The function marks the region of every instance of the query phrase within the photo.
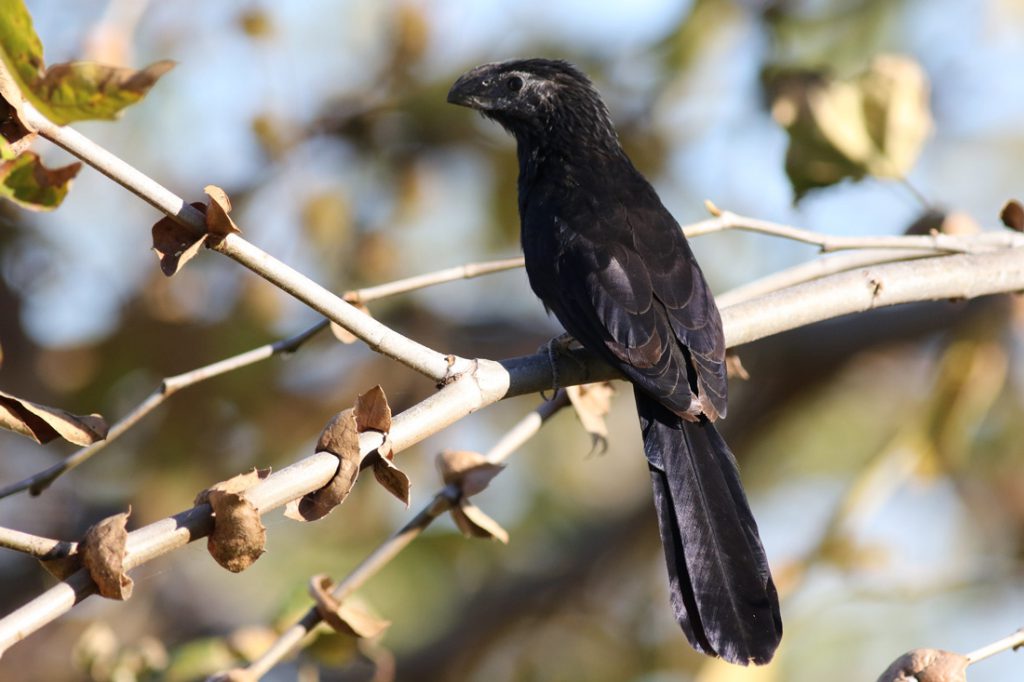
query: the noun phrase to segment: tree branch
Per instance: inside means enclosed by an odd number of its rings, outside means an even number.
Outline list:
[[[45,490],[59,477],[84,463],[126,432],[178,391],[206,380],[255,363],[279,354],[294,352],[311,337],[327,327],[327,320],[322,320],[307,329],[289,338],[255,348],[245,352],[181,374],[165,378],[158,387],[123,418],[111,426],[105,439],[80,449],[56,464],[19,482],[0,488],[0,500],[27,489],[34,497]]]
[[[452,508],[458,500],[460,493],[455,485],[447,485],[437,492],[430,502],[421,509],[413,518],[375,549],[343,579],[335,585],[331,594],[340,603],[380,571],[414,540],[436,519]],[[485,455],[488,460],[495,463],[503,462],[517,449],[536,434],[547,419],[569,404],[566,392],[561,389],[552,400],[544,402],[509,430]],[[258,680],[298,647],[302,641],[322,620],[317,608],[311,607],[301,619],[282,633],[270,648],[245,668],[247,679]]]

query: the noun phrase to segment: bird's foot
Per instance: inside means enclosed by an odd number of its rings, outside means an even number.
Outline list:
[[[568,333],[565,333],[552,339],[538,349],[538,352],[543,352],[547,354],[552,370],[553,388],[556,393],[561,386],[558,368],[558,360],[559,356],[574,358],[569,352],[573,346],[580,347],[578,341]],[[553,399],[554,395],[553,393],[550,399],[542,390],[542,396],[547,400]]]

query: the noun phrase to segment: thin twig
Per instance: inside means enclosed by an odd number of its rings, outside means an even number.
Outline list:
[[[375,549],[344,578],[333,587],[331,594],[339,603],[373,577],[424,531],[434,520],[452,508],[459,498],[459,490],[453,485],[447,485],[437,492],[433,498],[409,521]],[[534,435],[548,418],[570,403],[565,390],[560,390],[552,400],[544,402],[526,416],[503,436],[486,454],[487,459],[496,463],[503,461]],[[246,679],[257,680],[261,678],[297,648],[306,636],[321,622],[322,618],[315,607],[311,607],[298,622],[283,632],[269,649],[246,667]]]
[[[986,240],[979,241],[973,236],[951,235],[937,232],[927,235],[904,235],[857,237],[827,235],[787,225],[740,215],[727,211],[721,211],[709,203],[708,207],[717,216],[690,225],[683,229],[689,238],[729,229],[748,231],[771,235],[818,246],[821,252],[825,253],[843,250],[862,249],[903,249],[929,252],[935,254],[988,252],[1001,247],[1015,247],[1024,246],[1024,235],[1010,231],[985,234],[998,235],[999,244],[993,244]]]
[[[80,449],[54,465],[19,482],[0,488],[0,499],[27,490],[33,495],[38,495],[52,484],[57,478],[79,466],[121,436],[179,390],[231,371],[250,365],[278,354],[293,352],[309,339],[327,326],[327,320],[322,320],[307,329],[289,338],[261,346],[223,360],[174,376],[165,378],[157,388],[123,418],[111,426],[105,439]]]
[[[396,332],[380,322],[361,312],[348,303],[287,265],[249,243],[238,234],[232,233],[211,245],[212,249],[235,260],[347,330],[368,344],[370,348],[396,360],[438,382],[449,380],[452,376],[470,369],[471,361],[440,353]],[[23,102],[23,121],[41,135],[106,175],[193,232],[198,239],[206,232],[205,217],[200,211],[151,178],[72,128],[52,123],[28,102]]]
[[[77,547],[77,543],[38,536],[7,528],[0,527],[0,547],[24,553],[38,559],[50,559],[60,556],[66,556],[74,552]]]
[[[524,258],[518,257],[476,263],[472,263],[414,276],[379,285],[349,291],[342,295],[344,299],[353,303],[366,303],[383,298],[461,279],[468,279],[521,267],[524,265]]]
[[[972,664],[989,657],[1007,650],[1016,649],[1024,646],[1024,628],[1020,628],[1014,633],[997,641],[968,653],[965,657],[968,661],[968,665]]]

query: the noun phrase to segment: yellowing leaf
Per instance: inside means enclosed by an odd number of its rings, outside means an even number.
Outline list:
[[[22,0],[0,0],[0,59],[11,75],[22,95],[50,120],[62,125],[73,121],[95,119],[113,119],[126,107],[140,100],[163,74],[173,68],[174,62],[160,61],[139,71],[87,62],[75,62],[44,67],[42,45],[33,28],[31,17]]]
[[[82,416],[74,415],[58,408],[54,408],[18,398],[0,390],[0,427],[25,435],[42,444],[59,437],[77,445],[86,446],[106,438],[108,426],[103,417],[97,414]]]
[[[81,168],[81,162],[75,162],[65,166],[53,169],[46,168],[35,153],[26,151],[15,157],[0,163],[0,195],[27,209],[40,211],[53,210],[59,206],[67,194],[72,181]],[[8,155],[11,150],[10,145],[5,145],[8,151]]]
[[[910,171],[932,129],[927,78],[918,64],[909,58],[896,55],[879,55],[866,71],[852,79],[841,81],[803,74],[781,78],[772,107],[773,116],[789,133],[790,143],[786,159],[786,169],[798,200],[810,189],[831,185],[846,178],[859,179],[867,175],[885,178],[903,178]]]

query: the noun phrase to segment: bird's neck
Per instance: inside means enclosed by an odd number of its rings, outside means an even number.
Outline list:
[[[517,141],[520,201],[541,178],[550,186],[569,190],[579,187],[585,175],[588,186],[594,186],[594,177],[613,177],[616,170],[623,164],[631,166],[613,130],[604,118],[596,115],[586,116],[577,114],[559,116],[544,123],[543,127],[528,127],[512,131]]]

